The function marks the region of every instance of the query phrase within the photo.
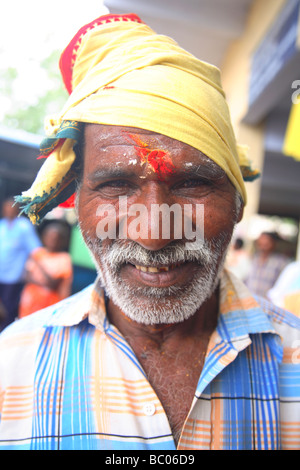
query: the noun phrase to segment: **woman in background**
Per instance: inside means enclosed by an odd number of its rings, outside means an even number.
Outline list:
[[[27,261],[26,268],[26,284],[22,292],[19,310],[19,318],[26,316],[50,305],[54,304],[70,295],[72,286],[73,274],[72,264],[70,255],[65,250],[68,234],[67,228],[59,223],[51,223],[43,230],[42,237],[43,246],[35,250]]]

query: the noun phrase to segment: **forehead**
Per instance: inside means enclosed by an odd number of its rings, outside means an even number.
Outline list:
[[[85,126],[84,141],[84,154],[85,164],[91,167],[97,166],[106,167],[114,165],[121,167],[137,165],[140,163],[151,162],[154,168],[157,161],[164,161],[170,167],[187,169],[195,165],[203,167],[213,176],[218,177],[224,176],[225,172],[214,162],[198,150],[187,144],[161,134],[137,128],[96,124],[88,124]]]

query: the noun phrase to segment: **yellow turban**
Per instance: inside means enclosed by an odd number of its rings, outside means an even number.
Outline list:
[[[223,169],[246,203],[246,193],[243,178],[243,172],[248,180],[254,179],[259,173],[251,170],[244,148],[237,145],[231,123],[230,115],[222,87],[219,70],[214,66],[200,60],[178,46],[176,42],[165,36],[156,34],[135,15],[106,15],[81,28],[61,55],[60,66],[65,85],[70,94],[68,101],[59,116],[48,120],[47,128],[50,138],[43,143],[42,153],[48,157],[31,188],[19,198],[32,221],[37,223],[45,213],[68,198],[74,191],[74,181],[76,177],[76,162],[73,146],[80,137],[80,127],[83,122],[136,127],[162,134],[195,147],[219,165]]]

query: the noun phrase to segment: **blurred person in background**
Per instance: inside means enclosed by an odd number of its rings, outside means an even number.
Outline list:
[[[268,297],[274,304],[287,310],[300,317],[300,261],[293,261],[285,267],[279,276],[272,289],[270,289],[268,293]]]
[[[263,297],[267,297],[267,293],[273,286],[278,277],[287,264],[291,261],[288,257],[276,251],[277,245],[279,238],[277,234],[272,232],[262,232],[255,243],[255,252],[251,261],[251,265],[248,276],[245,281],[249,289],[255,294]]]
[[[4,320],[5,322],[6,316],[6,311],[4,306],[0,298],[0,326]]]
[[[27,218],[22,216],[18,217],[20,210],[19,206],[15,203],[13,198],[9,198],[4,201],[2,208],[2,214],[3,218],[0,221],[0,298],[5,310],[5,317],[0,326],[1,331],[18,317],[18,313],[20,297],[24,284],[24,270],[26,261],[33,250],[41,245],[40,239],[33,226]]]
[[[247,251],[244,246],[244,240],[240,238],[236,238],[230,248],[226,260],[226,265],[230,271],[242,280],[245,280],[248,276],[251,264],[249,253]]]
[[[25,286],[22,292],[21,296],[19,312],[19,318],[21,318],[53,304],[67,297],[71,294],[73,275],[72,263],[70,254],[66,250],[67,242],[69,235],[67,227],[57,221],[56,223],[49,223],[44,229],[41,236],[43,246],[33,251],[26,264],[25,271]]]

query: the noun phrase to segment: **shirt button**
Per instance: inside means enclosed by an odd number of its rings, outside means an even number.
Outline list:
[[[151,416],[155,413],[156,409],[154,403],[147,403],[149,404],[145,404],[143,408],[144,414],[147,416]]]

